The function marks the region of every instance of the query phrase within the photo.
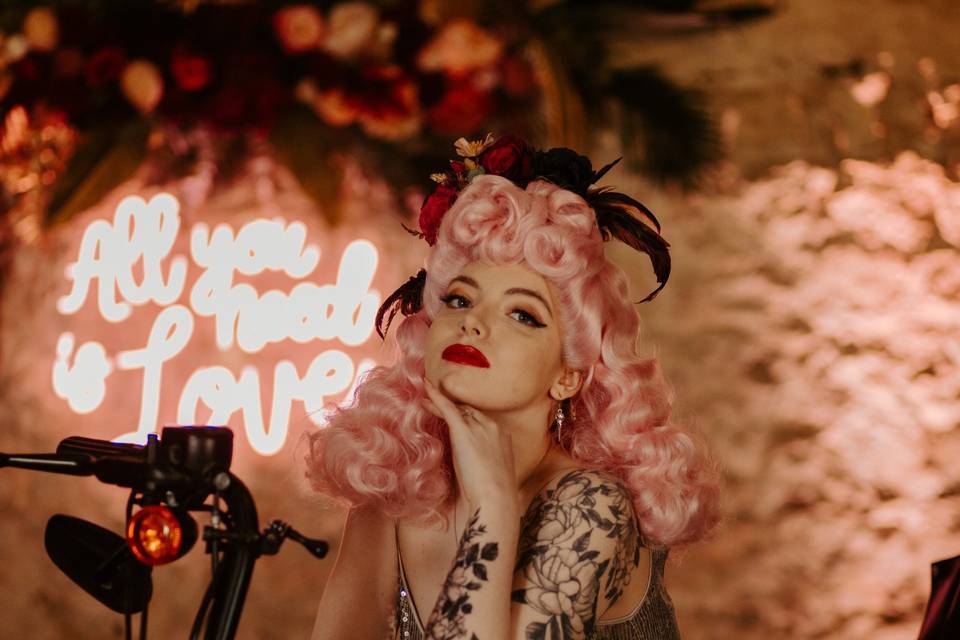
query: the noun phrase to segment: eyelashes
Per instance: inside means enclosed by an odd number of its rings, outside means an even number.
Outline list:
[[[511,311],[511,314],[518,313],[527,318],[518,321],[527,326],[538,328],[546,327],[546,325],[538,321],[536,317],[531,313],[520,308],[517,308]],[[466,297],[458,294],[448,294],[439,298],[448,308],[459,309],[466,308],[462,306],[451,306],[451,302],[458,300],[470,301]]]

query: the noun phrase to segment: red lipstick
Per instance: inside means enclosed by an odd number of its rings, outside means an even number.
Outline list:
[[[462,364],[473,366],[488,368],[490,365],[483,353],[477,349],[473,347],[461,344],[455,344],[447,347],[442,354],[443,359]]]

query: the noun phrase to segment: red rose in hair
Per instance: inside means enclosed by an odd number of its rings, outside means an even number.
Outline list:
[[[206,58],[191,52],[178,48],[173,54],[171,64],[171,71],[174,78],[181,89],[188,92],[200,90],[209,84],[211,77],[211,64]]]
[[[533,158],[532,153],[525,141],[516,136],[507,135],[500,138],[484,151],[480,158],[480,163],[486,173],[504,177],[516,182],[529,179],[533,171]]]
[[[421,208],[419,220],[420,229],[425,239],[431,247],[436,243],[438,231],[443,217],[456,199],[458,194],[457,189],[441,184],[426,198]]]

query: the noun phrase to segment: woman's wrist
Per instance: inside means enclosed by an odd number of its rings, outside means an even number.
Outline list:
[[[468,501],[468,514],[472,516],[479,510],[483,512],[488,522],[497,521],[518,522],[521,516],[518,497],[515,491],[511,492],[505,491],[490,491],[478,500]]]

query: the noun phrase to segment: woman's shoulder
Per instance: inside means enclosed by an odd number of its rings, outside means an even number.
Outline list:
[[[605,552],[619,554],[622,548],[632,549],[637,545],[638,529],[630,493],[623,480],[610,471],[588,467],[575,463],[571,465],[564,465],[552,472],[531,499],[521,521],[520,548],[550,544],[561,544],[565,541],[579,540],[581,546],[586,542],[608,547]]]
[[[541,594],[549,586],[563,583],[559,573],[576,577],[581,590],[575,595],[565,594],[576,608],[583,605],[584,611],[576,611],[585,621],[593,617],[590,611],[605,611],[619,599],[640,561],[641,542],[630,494],[622,480],[608,471],[578,467],[558,472],[535,496],[522,520],[518,557],[521,579],[515,584],[514,601],[526,603],[536,609]]]
[[[587,467],[571,459],[562,459],[539,478],[539,487],[531,496],[531,500],[527,503],[532,507],[542,502],[573,501],[586,497],[621,496],[629,499],[630,493],[628,487],[620,477],[608,470]]]

